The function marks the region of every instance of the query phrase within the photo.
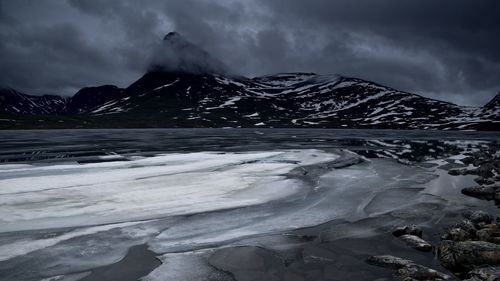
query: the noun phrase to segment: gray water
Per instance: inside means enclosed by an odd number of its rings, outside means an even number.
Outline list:
[[[459,216],[462,210],[478,208],[497,211],[483,201],[463,196],[459,189],[474,184],[472,176],[450,177],[447,169],[465,166],[460,161],[465,153],[481,150],[496,152],[499,146],[500,134],[492,132],[454,132],[432,131],[263,129],[150,129],[144,130],[78,130],[0,131],[0,250],[0,280],[135,280],[142,276],[144,280],[368,280],[392,276],[390,271],[369,266],[363,260],[372,254],[397,254],[441,270],[431,254],[415,252],[390,236],[390,229],[396,225],[416,223],[424,227],[426,239],[437,243],[436,233]]]
[[[93,160],[95,156],[107,155],[112,153],[123,154],[155,155],[155,153],[209,151],[250,151],[295,148],[315,148],[328,149],[337,148],[360,149],[373,148],[374,144],[370,144],[368,140],[383,140],[398,143],[409,143],[413,145],[436,149],[440,153],[439,145],[449,141],[463,141],[464,145],[485,141],[498,143],[500,139],[500,132],[486,132],[395,130],[306,129],[105,129],[101,130],[44,130],[0,131],[0,162],[53,161],[70,158],[79,161]],[[424,154],[433,153],[424,149],[420,152]]]

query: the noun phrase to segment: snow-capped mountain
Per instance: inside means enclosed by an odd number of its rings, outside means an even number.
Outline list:
[[[68,101],[64,110],[64,113],[69,114],[73,114],[86,113],[92,111],[94,108],[99,107],[108,102],[116,99],[120,97],[123,91],[124,90],[113,85],[103,85],[105,86],[91,87],[87,87],[80,90],[70,99]]]
[[[335,75],[318,75],[310,73],[288,73],[250,79],[229,77],[216,74],[202,74],[156,71],[150,71],[126,89],[110,86],[83,88],[72,98],[67,99],[54,97],[33,97],[10,90],[8,97],[13,96],[18,98],[4,98],[5,94],[0,95],[2,113],[8,115],[77,115],[84,118],[88,124],[112,124],[119,127],[136,126],[159,127],[306,127],[329,128],[387,128],[410,129],[470,129],[497,130],[499,123],[499,107],[494,100],[482,108],[465,107],[395,90],[369,81]]]
[[[71,119],[70,127],[77,122],[79,127],[303,127],[326,128],[383,128],[406,129],[457,129],[500,130],[500,100],[499,95],[483,107],[465,107],[400,91],[365,80],[335,75],[319,75],[312,73],[286,73],[254,78],[248,78],[232,74],[227,67],[201,49],[184,39],[178,33],[170,33],[164,38],[165,54],[151,65],[150,69],[145,75],[124,90],[114,86],[107,86],[84,88],[71,98],[63,98],[50,96],[36,97],[21,94],[13,90],[0,91],[0,115],[64,115]],[[15,127],[16,118],[11,118],[7,127]],[[58,119],[59,127],[66,120]]]
[[[482,108],[481,112],[481,116],[484,118],[498,119],[498,116],[500,116],[500,91],[493,99]]]
[[[63,97],[50,95],[38,96],[27,95],[10,88],[0,88],[0,115],[56,115],[62,113],[69,99]]]

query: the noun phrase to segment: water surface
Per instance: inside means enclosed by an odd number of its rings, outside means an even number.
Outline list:
[[[427,253],[414,252],[390,236],[390,229],[396,225],[416,223],[424,227],[426,239],[436,243],[435,233],[466,209],[479,208],[496,211],[482,201],[463,196],[459,189],[474,184],[472,176],[450,177],[447,169],[465,166],[461,161],[466,153],[482,150],[495,153],[499,146],[500,134],[492,132],[454,132],[432,131],[261,129],[150,129],[144,130],[78,130],[0,131],[0,253],[0,280],[135,280],[139,274],[146,280],[293,280],[372,280],[379,277],[390,276],[391,272],[366,265],[363,259],[372,254],[398,254],[442,270]],[[128,266],[141,257],[143,261],[134,268]],[[122,274],[133,269],[133,274]]]

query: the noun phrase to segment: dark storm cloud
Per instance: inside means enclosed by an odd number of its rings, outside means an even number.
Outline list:
[[[55,94],[72,95],[82,87],[91,85],[111,83],[125,86],[135,79],[144,68],[149,55],[154,36],[147,42],[148,36],[144,36],[136,30],[143,28],[147,30],[154,24],[150,24],[148,19],[135,22],[131,17],[129,27],[125,30],[121,23],[109,18],[110,14],[102,14],[102,18],[95,16],[90,16],[72,6],[68,2],[58,1],[2,1],[4,13],[8,13],[7,21],[0,26],[0,70],[3,74],[0,79],[0,84],[10,86],[33,94]],[[121,10],[115,10],[126,16],[125,11],[133,12],[131,8],[127,7]],[[134,35],[138,35],[136,40],[130,40]],[[136,29],[131,28],[136,25]]]
[[[0,1],[0,70],[2,74],[0,83],[35,93],[73,93],[75,89],[89,85],[112,83],[125,86],[140,76],[150,63],[153,52],[160,46],[162,36],[173,29],[214,55],[239,73],[250,76],[289,71],[308,71],[322,73],[337,73],[371,80],[403,90],[464,104],[483,104],[500,90],[500,1],[436,0],[317,0],[313,1],[293,0],[232,0],[208,1],[204,0],[140,1],[97,0],[39,1]]]
[[[334,56],[342,56],[348,60],[339,62],[334,67],[341,72],[360,76],[389,84],[395,87],[462,102],[483,103],[500,89],[500,21],[498,17],[500,13],[500,1],[469,1],[465,0],[451,1],[411,1],[407,0],[397,1],[388,0],[372,1],[367,0],[349,1],[314,1],[314,5],[310,5],[308,1],[292,0],[278,0],[276,1],[261,1],[273,10],[276,23],[287,23],[291,32],[298,29],[306,29],[322,37],[329,38],[331,52],[325,49],[322,55],[327,55],[329,61]],[[338,32],[345,32],[350,35],[338,41]]]

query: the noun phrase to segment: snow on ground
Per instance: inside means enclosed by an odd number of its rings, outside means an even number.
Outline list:
[[[106,110],[110,108],[118,102],[119,101],[112,101],[105,103],[105,104],[98,108],[92,111],[91,113],[99,113]]]
[[[250,117],[248,118],[257,117],[259,116],[259,113],[258,112],[248,115],[244,115],[244,117]]]
[[[226,101],[222,104],[216,107],[210,107],[206,108],[206,110],[210,110],[223,108],[228,106],[232,106],[236,104],[234,103],[242,99],[240,98],[242,97],[236,96],[237,97],[232,97],[228,100]]]
[[[160,86],[154,89],[153,90],[153,91],[157,91],[163,89],[167,87],[169,87],[175,84],[180,80],[178,79],[177,78],[174,82]]]

